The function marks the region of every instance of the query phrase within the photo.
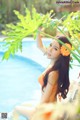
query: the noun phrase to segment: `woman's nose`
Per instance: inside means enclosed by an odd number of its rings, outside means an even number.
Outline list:
[[[51,52],[52,50],[51,46],[50,48],[49,46],[48,51]]]
[[[52,47],[50,47],[49,49],[50,53],[52,51]]]

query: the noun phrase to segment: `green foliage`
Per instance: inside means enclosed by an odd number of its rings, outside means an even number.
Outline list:
[[[73,47],[74,48],[70,51],[74,60],[74,57],[80,64],[80,40],[78,35],[80,34],[79,31],[80,33],[80,25],[79,27],[80,21],[80,12],[73,13],[69,14],[67,18],[65,19],[67,20],[62,21],[61,22],[62,18],[60,20],[56,19],[52,19],[51,16],[53,12],[54,11],[51,11],[48,13],[44,15],[45,14],[40,15],[42,14],[37,13],[35,8],[32,8],[32,13],[31,15],[29,9],[26,8],[25,13],[25,15],[20,14],[19,12],[15,10],[14,12],[18,18],[19,20],[16,25],[14,24],[8,24],[6,25],[7,29],[8,30],[1,32],[6,36],[8,37],[5,38],[6,44],[6,46],[8,46],[6,51],[3,57],[3,59],[8,59],[11,53],[13,56],[18,50],[22,51],[22,42],[23,38],[27,37],[28,36],[33,36],[35,40],[36,36],[36,33],[37,35],[38,29],[39,27],[43,27],[44,29],[45,30],[40,33],[48,37],[50,37],[54,39],[54,37],[56,34],[56,29],[60,31],[62,34],[66,36],[71,43]],[[72,37],[67,36],[65,32],[65,29],[67,29],[67,31],[70,35]],[[62,29],[61,30],[60,25],[62,25]],[[62,42],[61,44],[63,44]],[[75,51],[76,49],[76,53]],[[56,40],[56,37],[55,38]]]
[[[47,35],[48,34],[52,36],[55,36],[57,32],[56,29],[57,24],[58,26],[59,20],[58,19],[54,19],[49,23],[48,28],[47,26],[44,31]],[[54,28],[54,29],[53,30],[53,28]]]
[[[17,10],[21,11],[20,12],[24,11],[24,4],[23,0],[22,1],[18,0],[16,0],[16,3],[15,0],[0,0],[0,30],[4,30],[6,26],[6,24],[12,22],[16,23],[17,19],[17,18],[13,12],[14,9]]]
[[[79,48],[80,46],[80,12],[79,11],[74,13],[72,11],[72,13],[68,15],[67,19],[63,22],[63,24],[67,29],[69,32],[72,39],[71,40],[72,44],[75,45],[76,48]],[[80,50],[78,50],[78,51],[80,55]]]
[[[5,25],[8,23],[12,22],[16,23],[17,21],[17,19],[13,12],[13,10],[17,10],[24,14],[24,11],[25,7],[23,6],[26,6],[29,10],[31,14],[32,12],[32,4],[36,9],[39,13],[47,14],[45,13],[49,12],[52,8],[55,12],[56,10],[55,9],[59,6],[56,4],[56,0],[16,0],[16,3],[15,0],[0,0],[0,30],[1,30],[5,29]],[[62,13],[59,13],[60,17],[61,15],[60,14]]]
[[[26,8],[25,13],[27,14],[23,15],[18,12],[19,11],[14,10],[14,12],[18,18],[19,20],[16,25],[12,24],[7,24],[6,27],[7,27],[6,31],[2,31],[2,33],[6,36],[7,36],[5,39],[7,47],[8,48],[4,55],[3,59],[6,58],[4,59],[8,59],[10,54],[14,55],[16,51],[17,53],[18,49],[21,51],[22,51],[22,43],[21,45],[23,38],[25,38],[27,36],[33,35],[34,39],[36,37],[36,33],[37,33],[39,27],[44,27],[45,29],[48,28],[50,23],[51,23],[51,19],[50,16],[53,11],[50,11],[52,12],[45,14],[47,15],[41,15],[38,13],[37,13],[35,8],[32,9],[32,15],[31,15],[29,10]],[[53,25],[52,27],[53,29],[55,25]],[[55,24],[55,23],[56,22],[52,23]]]
[[[62,24],[64,28],[66,28],[70,36],[69,38],[68,36],[68,39],[71,43],[73,47],[73,49],[72,54],[75,59],[78,60],[79,64],[80,62],[80,12],[78,11],[76,12],[74,12],[70,13],[66,19],[66,20],[63,21]],[[63,31],[59,29],[66,37],[65,31],[64,33],[64,29]]]

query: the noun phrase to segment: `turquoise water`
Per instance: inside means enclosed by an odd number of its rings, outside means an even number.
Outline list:
[[[11,55],[8,61],[4,60],[5,61],[1,61],[3,55],[6,48],[3,49],[2,46],[4,43],[5,42],[0,42],[0,112],[10,112],[15,106],[27,101],[31,101],[36,100],[39,95],[38,91],[40,90],[40,86],[38,82],[38,76],[43,72],[44,68],[45,67],[41,67],[43,66],[39,64],[40,57],[36,47],[35,41],[33,41],[27,40],[29,41],[25,41],[21,44],[23,45],[22,53],[20,52],[17,53],[14,58]],[[38,61],[38,62],[34,62],[36,61]],[[38,95],[37,97],[35,96]],[[38,60],[37,59],[38,57]]]
[[[42,66],[28,58],[23,57],[19,56],[16,55],[14,58],[10,57],[11,58],[7,61],[1,61],[0,64],[0,112],[8,112],[12,110],[14,106],[19,104],[25,101],[34,100],[35,100],[35,93],[40,87],[37,80],[39,75],[40,75],[44,68]],[[1,51],[0,53],[0,57],[1,59],[3,54]]]

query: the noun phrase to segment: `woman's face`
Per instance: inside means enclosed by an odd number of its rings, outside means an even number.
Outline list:
[[[60,47],[59,43],[55,40],[53,40],[53,41],[49,46],[47,49],[47,56],[50,60],[51,59],[57,60],[59,58],[61,51],[60,52]]]

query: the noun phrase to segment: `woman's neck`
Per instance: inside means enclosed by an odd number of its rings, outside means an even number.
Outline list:
[[[55,62],[55,60],[51,60],[50,65],[53,66],[54,66]]]
[[[48,65],[47,69],[49,69],[53,67],[56,61],[55,60],[51,60],[50,64]]]

